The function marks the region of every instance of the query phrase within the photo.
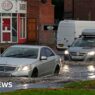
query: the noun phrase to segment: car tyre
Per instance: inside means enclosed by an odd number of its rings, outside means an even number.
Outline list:
[[[59,65],[57,65],[54,72],[54,75],[58,75],[60,70],[60,69]]]
[[[35,77],[33,78],[38,77],[38,72],[37,68],[35,68],[32,73],[31,76],[31,77]]]

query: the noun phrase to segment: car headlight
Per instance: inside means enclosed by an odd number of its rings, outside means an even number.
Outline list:
[[[87,56],[88,55],[91,56],[95,55],[95,52],[94,51],[88,52]]]
[[[68,49],[67,51],[66,49],[64,52],[65,55],[68,55],[69,53]]]
[[[25,65],[27,66],[23,66],[19,67],[18,71],[26,71],[30,70],[30,65]]]
[[[30,67],[29,66],[25,66],[21,69],[24,71],[30,70]]]

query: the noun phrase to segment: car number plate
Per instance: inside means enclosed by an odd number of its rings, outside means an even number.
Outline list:
[[[7,77],[12,75],[9,73],[0,72],[0,77]]]
[[[80,56],[72,56],[73,59],[82,59],[82,57]]]

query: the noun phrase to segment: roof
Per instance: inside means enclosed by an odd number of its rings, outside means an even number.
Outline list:
[[[95,29],[85,29],[82,33],[83,36],[95,36]]]

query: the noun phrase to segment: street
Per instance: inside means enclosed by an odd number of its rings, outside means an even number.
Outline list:
[[[0,78],[0,82],[11,82],[13,83],[13,87],[11,88],[0,88],[1,93],[2,92],[6,91],[10,91],[20,89],[36,88],[54,88],[63,87],[64,85],[64,83],[71,82],[71,81],[86,80],[91,80],[95,79],[95,64],[93,63],[94,64],[90,63],[86,64],[87,63],[83,64],[77,64],[79,63],[73,64],[66,64],[62,63],[61,66],[60,74],[57,76],[51,75],[37,78],[33,78],[21,77],[2,77]],[[56,52],[62,56],[60,57],[64,57],[62,55],[62,52]]]
[[[0,59],[0,92],[12,91],[20,89],[39,88],[59,88],[64,87],[64,84],[70,82],[74,81],[95,80],[95,28],[95,12],[94,14],[95,6],[95,0],[85,0],[85,2],[82,0],[27,0],[0,0]],[[79,61],[83,61],[84,59],[93,60],[94,60],[93,62],[77,62]],[[64,62],[65,58],[69,59],[76,62]],[[62,49],[67,49],[66,52],[62,51],[59,51],[55,48]],[[31,76],[29,77],[13,77],[14,76]],[[60,68],[59,61],[59,57],[61,60],[61,66]],[[10,47],[8,47],[12,45],[14,46]],[[51,51],[53,49],[55,52]],[[1,77],[3,75],[6,77]],[[46,45],[47,46],[42,46],[42,45]],[[39,77],[37,76],[42,76],[43,77]],[[37,77],[38,78],[33,78],[33,77]],[[43,76],[43,75],[47,75],[47,76]],[[49,46],[50,48],[46,47]],[[2,52],[5,51],[4,53]]]

